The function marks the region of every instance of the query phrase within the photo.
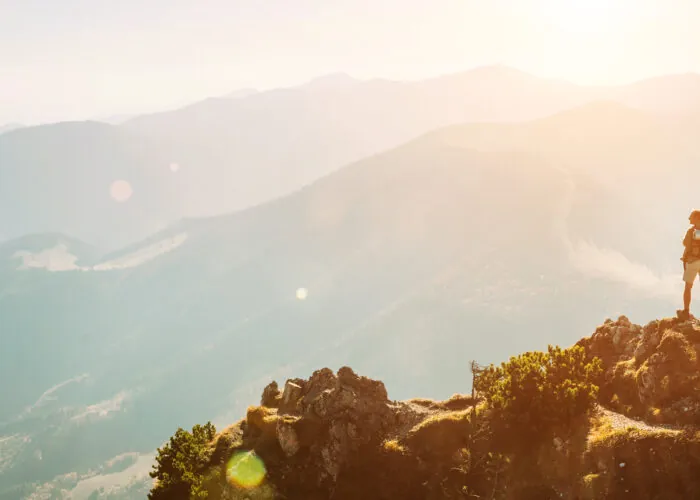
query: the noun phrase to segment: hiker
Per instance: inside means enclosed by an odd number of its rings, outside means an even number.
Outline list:
[[[678,317],[685,320],[690,319],[690,308],[692,287],[700,271],[700,210],[694,210],[689,217],[689,221],[692,227],[688,229],[683,240],[684,252],[681,259],[683,263],[684,267],[683,281],[685,282],[685,288],[683,297],[684,303],[684,309],[677,311]]]

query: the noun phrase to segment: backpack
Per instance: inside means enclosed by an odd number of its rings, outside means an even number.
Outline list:
[[[685,262],[700,260],[700,230],[694,228],[690,228],[686,234],[686,238],[684,239],[685,249],[682,260]]]

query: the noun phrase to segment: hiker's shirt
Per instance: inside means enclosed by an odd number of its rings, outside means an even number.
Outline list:
[[[683,241],[683,244],[685,248],[682,259],[684,263],[689,263],[700,260],[700,231],[692,227],[687,232]]]

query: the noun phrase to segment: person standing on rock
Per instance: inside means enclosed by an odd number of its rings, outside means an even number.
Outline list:
[[[680,319],[690,319],[690,308],[692,289],[695,281],[700,271],[700,210],[694,210],[689,217],[689,221],[692,227],[688,229],[683,240],[684,252],[681,259],[684,267],[683,281],[685,282],[685,288],[683,297],[684,305],[684,310],[677,310],[677,314]]]

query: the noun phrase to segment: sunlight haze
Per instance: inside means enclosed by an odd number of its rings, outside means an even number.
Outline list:
[[[178,107],[208,97],[220,96],[242,88],[263,89],[300,84],[322,74],[344,72],[356,78],[422,79],[491,64],[509,65],[539,76],[600,85],[622,84],[657,75],[700,71],[700,35],[696,29],[700,16],[700,3],[694,0],[494,0],[489,2],[470,0],[384,0],[377,2],[302,0],[237,1],[133,0],[96,2],[87,0],[0,0],[0,62],[0,125],[13,122],[28,124],[80,119],[100,119],[117,114],[152,112]]]
[[[0,500],[396,500],[700,500],[700,321],[700,198],[700,0],[0,0]]]

